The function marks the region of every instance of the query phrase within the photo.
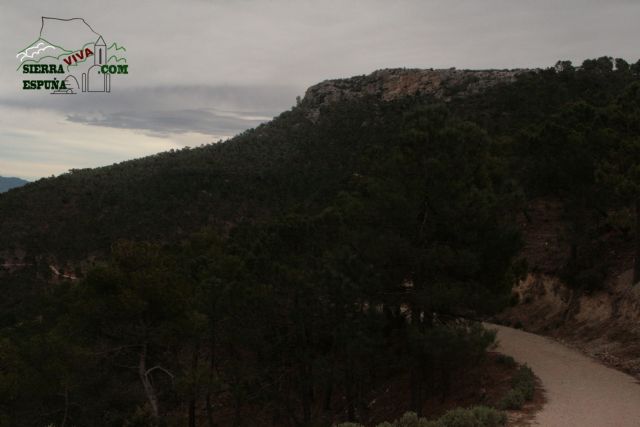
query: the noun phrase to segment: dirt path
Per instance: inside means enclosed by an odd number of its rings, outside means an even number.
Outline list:
[[[640,386],[635,379],[628,375],[602,365],[590,358],[557,342],[544,337],[510,328],[489,324],[486,327],[498,330],[498,351],[511,356],[519,362],[528,364],[541,380],[546,391],[547,403],[536,416],[533,424],[545,427],[640,427]]]

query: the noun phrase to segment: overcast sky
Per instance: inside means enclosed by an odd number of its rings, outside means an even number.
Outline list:
[[[69,169],[99,166],[183,146],[195,146],[225,138],[256,125],[291,107],[307,87],[322,80],[369,73],[379,68],[402,67],[437,68],[511,68],[552,66],[559,58],[579,62],[586,58],[609,55],[635,62],[640,56],[640,1],[628,0],[536,0],[412,0],[343,0],[337,1],[259,0],[0,0],[0,175],[31,179],[65,172]],[[24,74],[16,72],[16,53],[38,38],[42,16],[62,18],[82,17],[110,43],[114,41],[126,46],[130,75],[113,77],[111,94],[50,95],[47,91],[23,91],[20,84]]]

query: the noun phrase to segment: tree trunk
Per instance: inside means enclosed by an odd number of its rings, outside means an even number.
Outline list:
[[[444,368],[446,369],[442,369],[442,382],[441,395],[440,399],[441,403],[444,403],[448,397],[451,387],[451,374],[449,368]]]
[[[345,391],[347,403],[347,421],[351,422],[355,422],[355,394],[354,373],[352,357],[349,354],[347,369],[345,373]]]
[[[331,407],[333,392],[333,374],[330,374],[329,382],[326,386],[324,398],[323,410],[327,412],[331,411]]]
[[[139,355],[139,367],[138,367],[140,379],[143,385],[146,396],[152,411],[154,427],[158,425],[159,415],[159,407],[157,395],[152,383],[147,372],[146,364],[147,344],[145,343],[142,348]]]
[[[313,399],[313,387],[311,383],[311,369],[305,361],[303,364],[301,371],[302,400],[303,418],[303,425],[308,426],[311,422],[311,407]]]
[[[640,280],[640,198],[636,202],[635,210],[636,216],[635,251],[634,269],[633,280],[633,284],[637,284]]]
[[[192,377],[193,384],[192,395],[189,402],[188,415],[188,427],[196,427],[196,404],[198,392],[197,373],[199,358],[199,346],[197,342],[194,348],[194,352],[192,362]]]
[[[208,424],[208,427],[215,427],[215,424],[213,420],[213,415],[211,409],[211,390],[213,379],[213,374],[215,370],[216,360],[216,344],[215,333],[213,333],[211,339],[210,359],[209,374],[209,378],[207,386],[206,399],[205,397],[206,412]]]
[[[191,398],[189,402],[188,415],[188,423],[189,427],[196,427],[196,402],[195,398]]]
[[[576,241],[574,240],[571,244],[570,259],[571,267],[575,269],[577,265],[578,259],[578,245]],[[575,235],[573,238],[576,239]]]
[[[418,368],[412,368],[410,373],[411,377],[410,383],[411,399],[411,409],[417,414],[421,412],[421,381]]]
[[[66,425],[68,417],[69,399],[68,387],[69,386],[65,385],[65,389],[64,396],[65,403],[64,414],[63,419],[61,423],[61,427],[66,427]]]
[[[417,303],[412,301],[411,306],[411,322],[414,327],[419,328],[419,326],[421,322],[421,309]]]
[[[238,427],[241,425],[242,415],[242,402],[236,397],[234,400],[234,420],[233,425],[234,427]]]

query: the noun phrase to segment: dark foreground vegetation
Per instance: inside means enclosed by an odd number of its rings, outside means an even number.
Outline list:
[[[500,412],[495,409],[481,406],[477,406],[466,409],[456,409],[448,412],[444,415],[436,420],[429,420],[425,418],[421,418],[412,412],[408,412],[398,419],[392,422],[383,422],[375,427],[500,427],[506,425],[507,418],[505,414]],[[350,423],[342,423],[337,427],[362,427],[362,424]]]
[[[467,319],[494,313],[509,304],[511,287],[525,272],[517,218],[527,216],[527,201],[541,197],[561,199],[565,210],[568,254],[562,275],[576,287],[597,288],[608,272],[607,246],[613,239],[640,252],[640,65],[600,57],[575,70],[571,65],[522,74],[515,83],[445,103],[417,96],[387,103],[374,98],[328,105],[314,124],[300,106],[283,114],[274,121],[221,144],[159,155],[100,169],[78,171],[36,183],[0,196],[0,247],[26,252],[19,262],[29,265],[0,275],[4,299],[0,306],[0,426],[193,426],[238,425],[312,426],[367,419],[366,392],[400,373],[411,377],[405,408],[420,417],[426,398],[446,398],[457,385],[452,380],[480,363],[495,336]],[[513,402],[530,395],[527,380],[514,384]],[[459,416],[498,417],[491,409],[479,408]],[[51,265],[80,280],[60,278]],[[88,270],[85,259],[98,259]]]

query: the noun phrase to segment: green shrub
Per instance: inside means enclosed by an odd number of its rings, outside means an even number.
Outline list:
[[[482,406],[477,406],[470,408],[459,408],[451,410],[446,413],[437,420],[431,421],[424,418],[419,418],[414,412],[407,412],[400,418],[391,423],[385,421],[375,427],[498,427],[505,426],[507,419],[505,414],[493,408]],[[360,424],[344,423],[336,427],[362,427]]]
[[[400,419],[396,420],[393,424],[394,427],[420,427],[420,420],[416,414],[412,412],[406,412]]]
[[[518,320],[514,323],[514,326],[512,326],[516,329],[523,329],[523,325],[522,321]]]
[[[526,365],[522,365],[518,370],[514,376],[512,380],[512,386],[514,390],[519,390],[527,401],[532,399],[535,391],[535,377],[532,370]]]
[[[448,427],[491,427],[504,426],[507,420],[505,414],[493,408],[482,406],[477,406],[467,409],[463,408],[459,408],[449,411],[439,419],[437,426]]]
[[[513,410],[520,409],[525,403],[533,398],[535,390],[535,377],[532,370],[526,365],[519,367],[512,379],[512,388],[501,400],[497,406],[501,409],[508,409]]]
[[[142,427],[152,425],[153,421],[149,406],[145,406],[141,407],[137,407],[135,411],[124,423],[124,427]]]
[[[517,365],[516,361],[510,356],[502,354],[498,354],[496,357],[496,362],[503,365],[510,367],[513,367]]]
[[[501,400],[498,405],[499,408],[505,410],[516,410],[522,408],[526,400],[524,395],[522,391],[514,388],[509,391]]]

